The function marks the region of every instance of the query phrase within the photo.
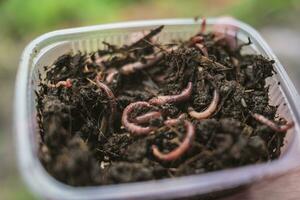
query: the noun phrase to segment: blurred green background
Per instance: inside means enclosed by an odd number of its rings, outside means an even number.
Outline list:
[[[231,15],[250,24],[259,30],[270,44],[282,62],[286,67],[299,92],[300,82],[297,77],[300,75],[299,62],[300,48],[299,44],[300,26],[298,20],[300,16],[300,1],[298,0],[223,0],[191,0],[187,1],[177,0],[93,0],[86,1],[72,0],[0,0],[0,86],[1,90],[0,106],[1,110],[0,115],[0,199],[14,199],[23,200],[34,199],[21,180],[17,168],[15,158],[15,151],[12,128],[12,107],[14,87],[14,81],[21,53],[27,43],[39,35],[52,30],[120,21],[147,19],[180,17],[211,16]]]

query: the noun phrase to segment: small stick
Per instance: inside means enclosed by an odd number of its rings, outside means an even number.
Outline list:
[[[84,66],[83,73],[89,73],[90,71],[87,65],[87,64]]]
[[[215,89],[214,92],[213,99],[207,109],[201,112],[198,112],[196,111],[191,107],[188,108],[188,112],[190,116],[199,120],[208,118],[209,117],[214,113],[217,108],[220,97],[219,93],[217,89]]]
[[[130,103],[124,110],[122,116],[122,123],[125,128],[131,133],[135,135],[140,135],[149,134],[155,128],[151,127],[143,127],[134,123],[130,121],[130,117],[129,116],[135,109],[143,107],[147,107],[148,108],[152,106],[147,102],[141,101],[136,101],[138,102]]]
[[[227,67],[220,63],[216,61],[214,61],[203,55],[204,56],[200,56],[199,59],[200,62],[208,62],[212,64],[214,64],[218,67],[222,69],[232,69],[229,67]]]
[[[111,129],[113,126],[113,124],[117,107],[116,99],[113,93],[109,87],[105,84],[101,82],[97,79],[96,80],[96,85],[106,94],[109,99],[109,102],[111,111],[109,119],[109,125]]]
[[[149,103],[155,105],[162,105],[168,103],[176,103],[188,100],[190,98],[192,91],[192,82],[189,82],[187,86],[180,94],[176,95],[171,95],[161,96],[155,97],[149,100]]]
[[[106,132],[107,128],[107,118],[105,116],[101,119],[100,128],[100,132],[98,136],[98,141],[102,140],[101,139],[102,134],[104,136]]]
[[[268,119],[264,116],[256,113],[251,113],[252,117],[261,123],[266,125],[272,129],[273,130],[279,132],[285,132],[294,126],[294,122],[289,122],[284,125],[278,125],[276,124],[272,121]]]
[[[153,145],[152,148],[154,156],[161,160],[168,161],[170,161],[175,160],[179,158],[188,150],[191,145],[191,144],[194,139],[195,132],[195,128],[193,124],[190,122],[186,120],[185,119],[184,123],[186,130],[186,135],[182,143],[174,150],[166,154],[161,152],[156,145]],[[177,124],[178,124],[178,122],[174,123]],[[174,125],[173,123],[172,125]]]
[[[72,87],[72,83],[71,79],[67,78],[69,79],[66,79],[66,81],[60,81],[55,84],[49,84],[48,86],[53,88],[57,88],[61,86],[66,87],[64,88],[68,88]]]
[[[160,26],[152,30],[146,35],[142,38],[138,40],[129,46],[129,48],[131,48],[139,45],[146,40],[150,40],[152,38],[156,35],[160,33],[164,27],[163,25],[161,26]]]
[[[136,117],[133,121],[138,124],[141,124],[146,123],[153,119],[156,119],[162,117],[162,116],[161,112],[157,111],[152,111]]]
[[[143,39],[144,41],[145,42],[152,46],[157,48],[163,51],[167,51],[159,45],[158,44],[154,44],[153,42]]]

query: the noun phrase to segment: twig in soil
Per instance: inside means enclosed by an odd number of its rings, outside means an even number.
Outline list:
[[[198,112],[196,111],[191,107],[188,108],[188,112],[190,116],[199,120],[208,118],[209,117],[214,113],[217,108],[220,97],[219,93],[217,89],[214,90],[213,99],[207,109],[201,112]]]
[[[134,63],[130,63],[125,65],[121,67],[120,72],[125,75],[129,75],[136,72],[136,71],[140,70],[145,69],[152,66],[164,58],[165,54],[164,52],[161,52],[156,55],[152,55],[147,57],[145,63],[139,61]],[[171,47],[166,50],[167,53],[169,53],[179,48],[176,45],[175,47]]]
[[[176,95],[171,95],[161,96],[155,97],[149,100],[149,103],[155,105],[162,105],[168,103],[176,103],[188,100],[190,98],[192,91],[192,82],[189,82],[187,86],[180,94]]]
[[[154,119],[161,118],[162,116],[161,112],[157,111],[152,111],[147,113],[146,113],[142,115],[138,116],[134,119],[133,120],[134,123],[141,124],[149,122],[149,121]]]
[[[160,26],[152,30],[146,35],[142,38],[137,41],[129,46],[129,48],[131,48],[139,45],[146,40],[147,41],[148,41],[156,35],[160,33],[164,27],[163,25],[161,26]]]
[[[153,145],[152,148],[154,156],[161,160],[168,161],[170,161],[175,160],[179,158],[188,150],[191,145],[191,144],[194,139],[195,129],[194,125],[190,122],[186,120],[185,119],[184,123],[186,130],[186,135],[182,143],[174,150],[166,154],[161,152],[156,145]],[[176,124],[171,124],[173,125],[178,124],[178,122],[174,123]]]
[[[248,42],[244,43],[239,45],[236,50],[237,52],[241,51],[241,50],[244,46],[248,46],[252,44],[251,38],[249,36],[248,38]]]
[[[143,107],[151,108],[150,107],[152,106],[147,102],[142,101],[138,101],[128,105],[124,110],[122,116],[122,123],[125,128],[131,133],[135,135],[140,135],[149,134],[155,128],[151,127],[143,127],[132,122],[131,122],[130,118],[130,114],[136,109]]]
[[[107,127],[107,119],[104,115],[104,117],[102,117],[100,125],[100,132],[98,136],[98,141],[102,140],[101,139],[101,136],[105,137],[104,133],[106,133]]]
[[[226,66],[216,61],[214,61],[205,56],[199,56],[198,58],[200,62],[205,62],[216,65],[218,67],[221,69],[229,70],[233,68],[231,68]]]
[[[145,42],[152,46],[157,48],[163,51],[167,51],[158,44],[155,44],[150,41],[149,41],[145,39],[143,39],[144,41]]]
[[[272,129],[273,130],[279,132],[285,132],[294,126],[294,122],[289,122],[284,125],[278,125],[276,124],[272,121],[268,119],[264,116],[256,113],[251,113],[252,117],[261,123],[265,124],[266,125]]]
[[[99,151],[105,153],[107,153],[111,155],[116,157],[120,157],[120,155],[114,152],[102,149],[98,148],[94,149],[97,151]]]
[[[152,77],[149,75],[150,74],[145,71],[143,71],[143,75],[144,73],[145,75],[148,79],[142,82],[145,86],[147,86],[151,88],[155,88],[153,89],[157,90],[159,89],[159,86],[154,82],[152,78]]]
[[[109,101],[111,112],[109,118],[109,127],[111,128],[113,127],[113,123],[114,121],[115,115],[117,108],[117,104],[116,99],[113,93],[109,87],[105,84],[101,82],[97,79],[96,80],[96,84],[107,96]]]
[[[219,113],[219,112],[223,107],[225,103],[230,96],[233,92],[235,90],[230,89],[226,94],[222,96],[222,100],[215,112],[214,112],[213,116],[214,116]]]
[[[72,87],[72,83],[71,79],[66,79],[66,81],[60,81],[55,84],[49,84],[48,86],[53,88],[57,88],[61,86],[66,87],[64,88],[68,88]]]

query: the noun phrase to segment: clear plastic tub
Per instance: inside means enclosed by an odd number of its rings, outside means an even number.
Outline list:
[[[38,70],[42,71],[44,66],[52,64],[54,60],[64,53],[81,51],[88,52],[103,48],[102,41],[106,41],[115,44],[121,45],[128,42],[131,34],[156,27],[160,25],[166,25],[159,37],[159,41],[166,42],[175,39],[186,39],[198,31],[201,20],[196,21],[192,19],[168,19],[162,20],[142,21],[108,24],[55,31],[45,34],[32,41],[24,50],[21,60],[16,82],[14,113],[14,126],[16,134],[17,150],[20,170],[26,182],[35,194],[43,198],[66,200],[83,199],[87,200],[96,199],[114,200],[119,199],[163,199],[184,197],[229,189],[254,182],[266,177],[279,175],[300,165],[299,115],[300,107],[300,98],[285,70],[264,40],[253,28],[239,21],[226,22],[237,29],[239,39],[246,42],[249,36],[254,44],[247,50],[256,52],[276,61],[275,66],[276,74],[268,80],[270,87],[270,104],[279,105],[278,111],[279,115],[295,122],[295,127],[287,133],[282,154],[279,159],[270,162],[229,169],[197,175],[188,176],[177,178],[115,185],[84,187],[71,187],[56,180],[48,174],[41,164],[37,156],[37,128],[34,90],[38,83]],[[210,29],[218,22],[218,18],[207,20],[207,28]]]

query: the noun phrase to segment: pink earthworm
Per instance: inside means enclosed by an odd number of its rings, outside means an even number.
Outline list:
[[[203,54],[204,56],[208,57],[208,53],[207,49],[203,43],[204,39],[203,36],[199,35],[192,37],[191,40],[190,46],[194,46],[193,45],[197,47]]]
[[[138,124],[141,124],[146,123],[153,119],[156,119],[162,117],[162,116],[161,112],[157,111],[153,111],[146,113],[142,115],[136,117],[133,121]]]
[[[204,40],[203,36],[198,36],[200,35],[196,36],[195,36],[191,38],[192,45],[193,44],[198,43],[202,43]]]
[[[286,131],[294,126],[294,122],[289,122],[284,125],[278,125],[276,124],[272,121],[268,119],[264,116],[256,113],[251,113],[252,117],[254,118],[261,123],[266,125],[272,129],[273,130],[279,132],[286,132]]]
[[[125,65],[121,67],[120,72],[125,75],[128,75],[133,73],[139,70],[145,69],[151,66],[152,66],[158,62],[163,58],[165,54],[164,52],[161,52],[156,55],[147,56],[149,57],[145,59],[147,60],[145,61],[147,62],[143,63],[139,61],[134,63],[130,63]],[[168,53],[174,51],[179,47],[176,46],[174,47],[169,48],[165,51],[168,52]]]
[[[130,132],[135,135],[143,135],[148,134],[152,131],[155,129],[152,127],[143,127],[134,123],[130,120],[130,115],[135,109],[143,107],[149,108],[152,107],[148,102],[140,101],[136,101],[138,102],[130,103],[124,110],[122,116],[122,123],[125,128]]]
[[[179,94],[175,95],[171,95],[161,96],[155,97],[149,100],[149,103],[155,105],[162,105],[168,103],[176,103],[188,100],[190,98],[192,91],[192,82],[188,82],[188,84],[186,88]]]
[[[215,89],[214,92],[213,99],[207,109],[201,112],[198,112],[196,111],[191,107],[188,108],[188,112],[190,116],[199,120],[208,118],[209,117],[214,113],[217,108],[220,97],[218,90]]]
[[[72,83],[71,79],[66,79],[66,81],[60,81],[55,84],[51,84],[48,86],[53,87],[59,88],[58,87],[62,86],[66,88],[68,88],[72,87]]]
[[[161,160],[168,161],[172,161],[177,159],[187,151],[191,145],[192,141],[193,143],[195,132],[195,128],[193,124],[189,121],[185,120],[184,123],[186,130],[186,135],[183,141],[177,148],[172,151],[168,153],[162,153],[158,148],[156,145],[152,145],[152,149],[153,153],[154,156]],[[178,122],[174,121],[172,124],[173,125],[178,124]],[[169,124],[171,125],[171,123]]]
[[[201,34],[205,34],[204,33],[206,29],[206,18],[204,17],[203,16],[202,20],[200,32]]]
[[[185,114],[181,114],[176,118],[172,119],[168,119],[164,121],[164,124],[167,126],[171,126],[178,123],[186,117],[186,115]]]
[[[118,71],[114,68],[110,69],[112,70],[108,70],[108,73],[106,77],[106,82],[108,83],[112,83],[112,82],[114,79],[115,75],[119,74],[118,73]]]
[[[208,57],[208,53],[207,48],[203,45],[205,44],[197,43],[194,45],[202,52],[204,56]]]
[[[96,78],[96,84],[106,95],[109,99],[109,103],[111,111],[110,115],[109,120],[110,127],[114,126],[113,125],[114,120],[116,111],[117,110],[117,106],[116,99],[113,93],[109,87],[105,84],[101,82]]]

